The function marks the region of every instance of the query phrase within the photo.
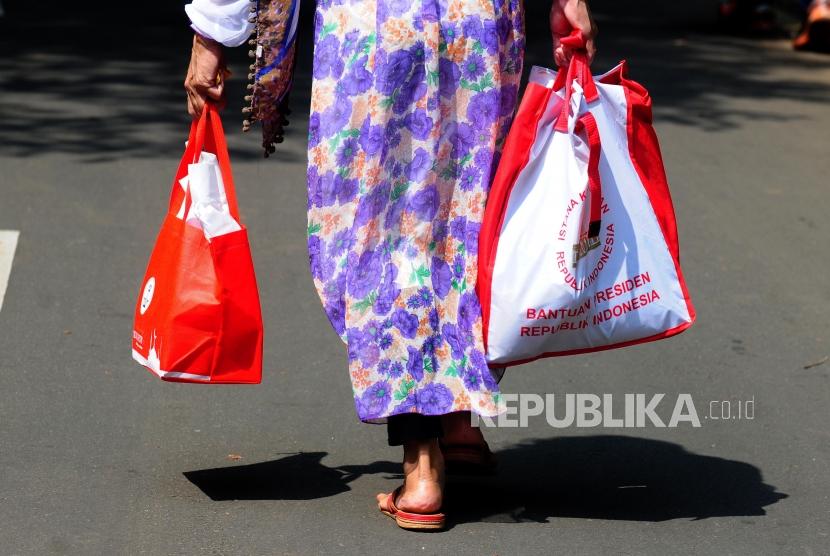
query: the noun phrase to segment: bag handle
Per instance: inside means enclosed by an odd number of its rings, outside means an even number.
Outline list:
[[[185,209],[189,210],[189,192],[182,193],[181,187],[178,182],[183,177],[187,175],[187,166],[196,158],[201,151],[201,147],[196,151],[197,133],[198,128],[203,118],[192,121],[184,154],[182,156],[173,184],[169,202],[168,211],[174,214],[177,213],[183,201],[188,205]]]
[[[570,35],[561,39],[561,44],[570,48],[574,49],[567,71],[560,68],[553,86],[554,92],[565,88],[565,97],[561,112],[555,126],[555,131],[568,132],[568,120],[574,81],[579,82],[587,102],[593,102],[599,98],[599,94],[592,76],[587,57],[585,38],[580,30],[574,29]]]
[[[239,209],[232,175],[229,155],[220,116],[214,104],[209,101],[205,103],[200,119],[192,121],[187,147],[181,161],[176,180],[173,185],[170,203],[170,211],[177,211],[181,204],[180,188],[177,182],[180,177],[187,174],[186,169],[188,164],[197,163],[201,154],[206,147],[216,155],[231,216],[241,224]],[[191,193],[189,187],[184,195],[185,215],[189,209],[191,202]]]
[[[241,221],[232,173],[229,154],[221,120],[219,113],[212,102],[207,102],[205,106],[205,111],[210,119],[210,128],[214,151],[217,157],[231,216],[241,225]]]
[[[588,237],[593,239],[599,236],[601,225],[602,203],[602,187],[599,166],[601,154],[601,141],[599,131],[594,117],[589,111],[578,118],[574,132],[579,133],[585,132],[589,149],[588,176],[588,186],[590,197],[590,213]]]

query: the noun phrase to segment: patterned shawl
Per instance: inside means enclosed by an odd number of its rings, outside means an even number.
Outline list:
[[[288,123],[287,117],[290,113],[288,106],[288,97],[292,85],[295,61],[295,43],[299,14],[300,0],[252,0],[251,5],[252,18],[256,23],[256,37],[248,42],[253,48],[248,55],[255,60],[250,67],[248,90],[252,92],[244,98],[251,104],[243,109],[246,118],[243,124],[243,131],[248,131],[253,121],[260,121],[262,125],[264,154],[266,158],[275,151],[275,145],[282,142],[284,138],[284,128]]]

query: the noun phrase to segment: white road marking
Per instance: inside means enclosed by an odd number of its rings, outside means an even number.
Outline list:
[[[0,230],[0,310],[2,310],[3,302],[7,287],[12,265],[13,258],[16,248],[19,235],[19,231],[13,230]]]

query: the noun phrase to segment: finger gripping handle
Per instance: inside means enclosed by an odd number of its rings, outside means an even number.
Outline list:
[[[569,36],[562,39],[561,43],[577,50],[573,53],[567,69],[560,68],[553,86],[553,91],[565,90],[564,101],[561,114],[555,126],[556,131],[567,132],[568,126],[568,119],[574,82],[578,82],[582,90],[585,100],[589,103],[596,101],[599,97],[598,91],[591,72],[587,54],[584,49],[585,45],[584,36],[580,30],[574,30]]]

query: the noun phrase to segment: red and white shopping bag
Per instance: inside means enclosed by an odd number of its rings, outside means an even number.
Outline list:
[[[690,327],[696,316],[681,272],[675,218],[658,142],[651,121],[651,101],[646,89],[628,78],[625,61],[604,76],[592,77],[585,55],[576,53],[566,73],[535,67],[512,127],[491,190],[480,235],[478,291],[482,305],[488,362],[504,365],[517,364],[540,358],[610,349],[669,337]],[[579,34],[566,39],[579,46]]]
[[[165,380],[214,384],[257,383],[261,381],[263,330],[258,290],[246,230],[241,224],[227,148],[220,119],[214,107],[208,103],[200,119],[192,125],[188,144],[174,181],[169,208],[154,248],[136,305],[132,346],[133,358]]]

